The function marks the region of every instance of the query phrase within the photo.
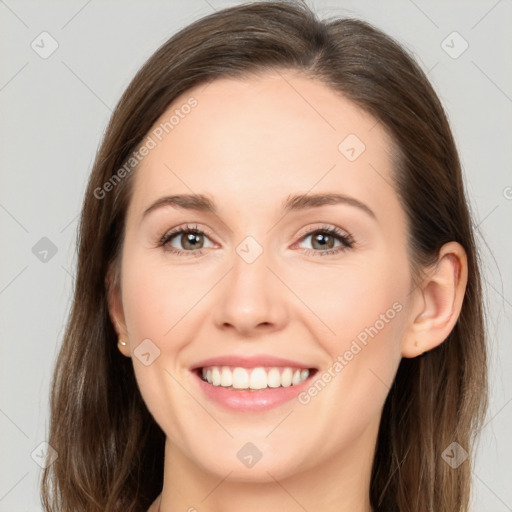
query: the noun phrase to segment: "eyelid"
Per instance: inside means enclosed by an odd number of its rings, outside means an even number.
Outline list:
[[[315,227],[310,226],[301,231],[298,236],[299,240],[301,240],[305,237],[319,232],[325,231],[329,232],[334,233],[338,236],[343,236],[348,239],[352,240],[353,238],[351,234],[347,231],[337,226],[323,223],[322,223]]]
[[[200,233],[208,236],[209,239],[214,238],[209,229],[205,227],[201,227],[197,223],[191,224],[187,223],[175,227],[164,232],[164,233],[159,239],[159,244],[163,245],[168,238],[174,235],[178,234],[182,232],[188,232],[188,231],[192,232],[196,231]]]
[[[356,243],[353,237],[349,232],[338,227],[339,226],[322,224],[314,228],[307,228],[305,233],[300,236],[298,241],[294,245],[294,247],[304,241],[305,239],[318,233],[327,233],[336,239],[340,242],[340,246],[334,248],[321,251],[310,249],[302,249],[306,255],[322,256],[329,255],[337,255],[345,251],[354,247]]]

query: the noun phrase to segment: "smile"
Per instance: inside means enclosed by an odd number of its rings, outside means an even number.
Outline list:
[[[319,371],[315,368],[271,367],[256,367],[252,368],[220,366],[197,367],[191,373],[199,392],[211,403],[231,412],[257,413],[269,410],[291,402],[312,383],[313,376]]]
[[[250,368],[223,366],[221,367],[215,366],[201,368],[201,374],[203,380],[214,386],[220,386],[229,389],[242,389],[258,390],[272,388],[295,386],[305,381],[309,376],[310,370],[306,368],[302,369],[289,367],[260,367]]]

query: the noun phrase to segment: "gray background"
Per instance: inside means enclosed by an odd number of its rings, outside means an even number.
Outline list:
[[[99,142],[115,103],[138,68],[173,33],[201,16],[237,2],[206,0],[182,1],[29,1],[0,0],[0,120],[0,223],[2,240],[0,254],[0,512],[41,511],[38,491],[40,468],[35,462],[47,435],[49,384],[71,298],[74,270],[77,221],[85,186]],[[512,0],[468,1],[307,1],[322,16],[349,14],[369,20],[414,51],[445,105],[458,145],[482,249],[489,316],[491,383],[490,410],[478,450],[474,476],[474,511],[512,511],[512,382],[511,331],[512,291],[512,247],[510,238],[512,214],[511,130],[512,110]],[[51,50],[50,39],[40,42],[44,30],[59,44],[54,54],[42,59],[41,52]],[[30,45],[39,43],[38,54]],[[470,46],[454,59],[466,44]]]

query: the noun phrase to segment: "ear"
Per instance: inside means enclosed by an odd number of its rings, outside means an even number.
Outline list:
[[[413,358],[440,345],[448,336],[453,329],[459,317],[467,284],[467,257],[464,249],[458,242],[449,242],[440,249],[437,262],[422,283],[420,287],[416,290],[411,311],[411,322],[407,329],[402,342],[402,357]]]
[[[118,336],[118,347],[122,354],[130,358],[131,355],[129,347],[128,333],[127,331],[122,304],[119,271],[115,264],[109,267],[105,280],[105,285],[107,293],[109,315],[115,330]],[[121,341],[126,342],[126,345],[122,345]]]

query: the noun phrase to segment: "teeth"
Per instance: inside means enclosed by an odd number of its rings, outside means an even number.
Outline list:
[[[267,374],[263,368],[256,368],[251,371],[248,388],[253,389],[262,389],[267,387]]]
[[[232,386],[232,380],[233,382],[232,373],[228,368],[224,368],[222,369],[221,382],[221,386],[226,387],[228,387]]]
[[[281,384],[283,387],[287,387],[291,386],[293,376],[293,372],[291,368],[285,368],[281,375]]]
[[[219,370],[217,367],[213,367],[212,370],[211,374],[212,384],[216,386],[220,385],[221,381],[221,375]]]
[[[281,383],[281,379],[279,370],[277,368],[273,368],[268,372],[267,377],[267,386],[273,388],[280,387]]]
[[[279,368],[275,367],[267,369],[262,367],[258,367],[250,369],[239,367],[231,368],[233,367],[211,367],[202,369],[202,376],[204,380],[213,385],[235,389],[251,389],[255,390],[269,388],[286,387],[297,385],[306,380],[309,376],[309,369],[297,369],[289,367]]]
[[[238,367],[234,369],[232,378],[233,382],[232,384],[233,388],[238,389],[247,389],[249,386],[249,374],[245,368]]]

